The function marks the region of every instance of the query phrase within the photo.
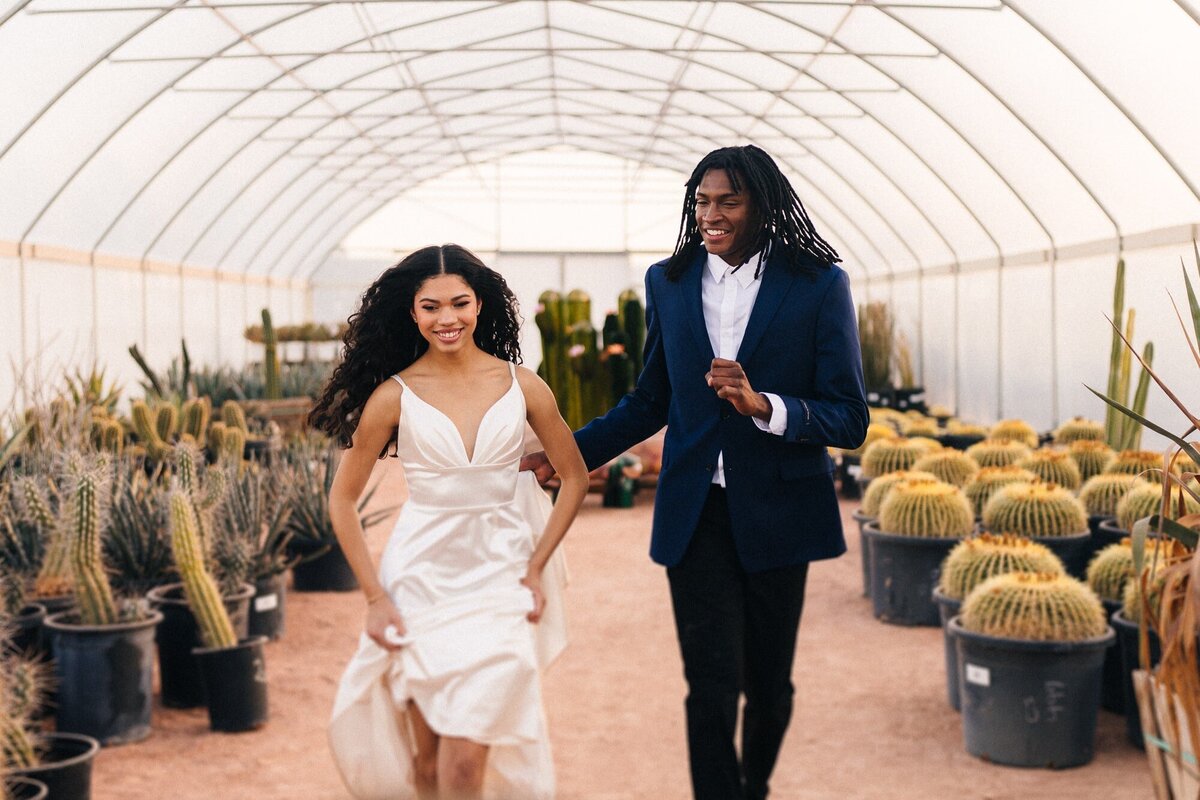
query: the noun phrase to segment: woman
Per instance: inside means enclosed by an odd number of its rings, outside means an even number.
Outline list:
[[[365,632],[340,684],[329,732],[332,749],[347,786],[359,798],[436,797],[480,797],[484,786],[501,797],[540,798],[553,796],[553,772],[540,697],[539,665],[555,654],[554,632],[535,630],[552,587],[542,575],[586,494],[588,474],[549,388],[532,372],[513,363],[520,360],[516,300],[502,278],[463,247],[446,245],[418,250],[387,271],[368,289],[346,332],[343,357],[310,416],[310,423],[347,446],[330,493],[330,514],[340,544],[367,597]],[[356,507],[376,460],[394,448],[404,467],[409,492],[376,574],[366,547]],[[518,473],[527,421],[563,478],[557,505],[546,515],[546,499],[531,473]]]

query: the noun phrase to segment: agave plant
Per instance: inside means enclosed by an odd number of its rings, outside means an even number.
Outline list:
[[[217,543],[218,561],[222,550],[240,546],[244,547],[249,559],[249,574],[242,579],[250,581],[272,577],[285,571],[298,559],[287,550],[295,531],[289,526],[295,499],[291,491],[291,482],[280,472],[260,470],[244,470],[241,475],[230,474],[226,496],[217,511]]]

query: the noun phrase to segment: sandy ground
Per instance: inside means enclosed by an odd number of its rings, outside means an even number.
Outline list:
[[[1125,741],[1122,718],[1101,710],[1095,760],[1086,767],[1056,772],[998,767],[973,758],[964,751],[959,716],[946,705],[940,630],[891,627],[873,620],[868,600],[861,597],[857,528],[848,516],[858,503],[842,502],[851,553],[812,567],[795,668],[798,706],[774,777],[772,797],[823,800],[837,798],[1007,799],[1148,798],[1152,796],[1145,756]],[[647,558],[651,499],[644,493],[633,510],[603,510],[596,495],[590,496],[565,544],[573,579],[568,599],[573,644],[545,678],[545,692],[562,800],[685,800],[688,791],[683,714],[684,689],[664,572]],[[203,799],[328,800],[347,798],[327,749],[324,729],[339,675],[355,648],[364,609],[360,594],[289,594],[286,635],[267,647],[271,721],[262,731],[234,735],[209,733],[205,711],[154,710],[154,734],[144,742],[103,750],[95,763],[94,796],[97,800]],[[390,461],[379,469],[394,499],[404,488]],[[371,532],[372,548],[379,551],[390,527]]]

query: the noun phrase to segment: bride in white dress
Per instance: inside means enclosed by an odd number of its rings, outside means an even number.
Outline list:
[[[338,540],[366,595],[366,623],[359,647],[341,679],[329,728],[331,749],[346,786],[355,797],[370,800],[489,797],[535,800],[554,797],[554,773],[541,697],[539,670],[562,649],[561,566],[553,555],[587,492],[587,470],[548,387],[532,372],[519,366],[517,301],[502,278],[462,247],[446,245],[420,249],[386,272],[365,292],[360,309],[350,318],[342,359],[310,416],[310,422],[347,445],[330,493],[330,512]],[[355,508],[376,461],[394,448],[404,468],[409,494],[375,572]],[[517,472],[528,422],[560,474],[563,483],[553,509],[531,473]]]

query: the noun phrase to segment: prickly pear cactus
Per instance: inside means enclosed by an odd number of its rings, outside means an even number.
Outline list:
[[[937,477],[931,473],[911,470],[900,470],[885,474],[872,480],[863,494],[862,504],[860,510],[862,514],[870,517],[877,518],[883,502],[892,489],[898,482],[914,479],[937,481]]]
[[[1071,492],[1055,484],[1038,482],[1012,484],[1004,487],[992,497],[984,508],[983,523],[987,530],[1000,533],[1012,533],[1033,538],[1056,537],[1085,533],[1088,529],[1086,513],[1082,504]]]
[[[1024,537],[983,533],[963,540],[954,547],[943,562],[940,572],[939,588],[946,597],[961,600],[966,597],[974,587],[993,576],[1015,572],[1063,574],[1064,568],[1060,559],[1044,545]]]
[[[1139,519],[1160,513],[1163,494],[1163,486],[1145,481],[1143,485],[1132,488],[1118,502],[1115,512],[1118,526],[1127,531],[1131,531],[1134,524]],[[1182,500],[1185,515],[1200,513],[1200,505],[1188,494],[1180,490],[1179,486],[1171,485],[1168,518],[1177,519],[1180,515],[1180,501]]]
[[[1014,441],[1019,442],[1031,449],[1038,447],[1038,435],[1036,431],[1029,423],[1019,419],[1008,419],[997,422],[989,431],[989,438],[1005,441]]]
[[[911,469],[918,459],[939,447],[937,443],[925,438],[907,439],[898,435],[877,440],[867,447],[862,457],[862,473],[864,477],[873,479],[889,472]]]
[[[1079,468],[1067,452],[1048,448],[1043,448],[1034,452],[1028,457],[1017,462],[1017,466],[1028,470],[1045,482],[1052,482],[1072,491],[1078,490],[1082,482],[1082,478]]]
[[[1031,483],[1037,480],[1036,476],[1027,470],[1013,465],[1008,466],[984,467],[964,486],[964,492],[972,504],[976,516],[982,516],[984,507],[994,494],[1002,487],[1016,483]]]
[[[993,577],[976,586],[967,596],[962,606],[961,623],[965,629],[981,634],[1003,638],[1040,641],[1081,641],[1102,636],[1107,632],[1107,623],[1102,604],[1093,591],[1080,581],[1062,574],[1016,572]]]
[[[938,480],[959,487],[965,486],[975,475],[979,471],[979,467],[975,460],[961,451],[951,448],[947,448],[924,456],[915,463],[913,469],[932,473]]]
[[[1054,444],[1059,445],[1068,445],[1077,441],[1098,441],[1103,442],[1105,438],[1105,432],[1103,423],[1077,416],[1061,424],[1054,432]]]
[[[1115,456],[1115,452],[1104,441],[1084,440],[1078,440],[1068,445],[1068,452],[1079,468],[1082,478],[1085,482],[1096,475],[1103,473],[1109,465]]]
[[[967,448],[966,454],[973,458],[981,467],[989,467],[1010,466],[1029,456],[1032,451],[1024,444],[1018,441],[989,438],[974,444]]]
[[[927,538],[951,538],[969,535],[973,529],[974,517],[970,505],[960,489],[942,482],[917,479],[912,479],[895,484],[880,507],[879,526],[881,531],[888,534]]]
[[[1163,454],[1159,452],[1139,450],[1123,450],[1118,453],[1105,470],[1106,473],[1125,474],[1133,474],[1153,483],[1162,484],[1162,471],[1164,464]]]
[[[1084,505],[1088,514],[1095,516],[1114,516],[1120,499],[1130,490],[1150,484],[1134,475],[1126,474],[1099,474],[1087,480],[1080,489],[1079,498]]]

